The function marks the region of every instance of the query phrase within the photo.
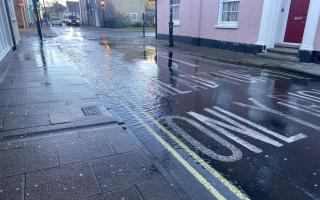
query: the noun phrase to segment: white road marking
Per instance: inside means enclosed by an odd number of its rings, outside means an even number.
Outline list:
[[[164,87],[168,88],[173,91],[179,94],[184,94],[192,92],[193,91],[182,91],[178,89],[173,87],[170,85],[163,82],[159,80],[156,80],[156,82],[163,86],[166,86]]]
[[[249,143],[237,136],[216,125],[217,124],[221,122],[219,122],[217,123],[216,121],[194,112],[188,112],[188,114],[195,118],[203,123],[219,132],[227,137],[231,139],[237,143],[245,147],[251,151],[255,153],[259,153],[263,152],[261,149]]]
[[[231,77],[227,75],[222,74],[215,72],[211,72],[209,73],[214,75],[223,77],[234,80],[241,82],[249,83],[252,81],[243,80],[233,77]]]
[[[202,78],[189,75],[181,75],[179,76],[184,77],[192,80],[193,81],[201,84],[211,88],[217,88],[219,85],[213,81]]]
[[[315,113],[309,110],[301,108],[297,106],[281,102],[276,102],[280,105],[281,105],[291,108],[298,110],[302,112],[304,112],[311,115],[318,117],[320,117],[320,114]]]
[[[290,137],[287,137],[273,131],[255,123],[241,117],[232,113],[221,108],[216,106],[217,107],[213,107],[217,110],[238,120],[243,122],[257,129],[275,137],[284,141],[288,143],[291,143],[302,139],[307,137],[306,135],[302,134],[301,133]]]
[[[320,131],[320,127],[319,126],[314,124],[298,118],[281,112],[270,108],[266,106],[265,106],[256,100],[252,98],[249,98],[248,100],[254,103],[256,106],[244,104],[239,102],[232,102],[235,104],[242,107],[245,107],[258,110],[269,112],[283,117],[301,124],[303,125]],[[297,135],[289,137],[288,139],[295,137],[295,141],[298,140],[308,137],[302,133]]]
[[[176,95],[178,94],[174,92],[161,85],[158,85],[159,88],[163,91],[171,95]]]
[[[211,81],[211,79],[215,79],[213,80],[218,81],[222,82],[221,81],[234,84],[237,85],[242,85],[239,83],[234,81],[228,80],[224,78],[220,79],[222,78],[216,78],[218,77],[214,76],[213,75],[206,72],[205,73],[201,72],[203,73],[198,73],[194,74],[199,76],[196,77],[202,76],[200,77],[205,77],[204,79]]]
[[[288,94],[298,97],[303,98],[301,99],[305,99],[319,103],[320,103],[320,100],[315,99],[307,97],[308,96],[302,95],[301,95],[289,92]]]
[[[158,54],[159,57],[161,57],[172,60],[173,61],[183,64],[188,65],[192,67],[199,67],[199,65],[194,64],[187,62],[177,59],[173,58],[169,58],[168,56],[162,54]]]
[[[236,121],[213,110],[206,108],[208,109],[204,109],[204,110],[217,117],[229,123],[230,125],[223,123],[220,125],[224,125],[226,129],[227,128],[229,129],[248,136],[266,143],[279,147],[283,146],[282,144],[277,141],[270,138],[246,126],[241,124]],[[214,109],[215,109],[222,112],[223,111],[229,112],[219,107],[214,107]],[[232,113],[234,118],[235,118],[239,120],[241,117]],[[252,121],[251,123],[257,127],[257,124],[254,124]]]
[[[240,77],[244,79],[250,80],[251,82],[254,81],[252,82],[261,81],[266,82],[266,80],[261,80],[258,78],[252,77],[252,75],[248,74],[240,74],[236,72],[232,72],[227,70],[224,70],[219,72],[222,73],[230,75],[236,77]]]
[[[298,94],[303,95],[307,97],[315,99],[320,100],[320,97],[319,97],[312,95],[308,94],[308,93],[320,95],[320,93],[315,91],[297,91]]]
[[[172,78],[176,80],[180,83],[194,90],[199,90],[199,88],[205,89],[209,89],[208,88],[203,86],[196,83],[195,83],[185,80],[184,79],[172,76],[171,78]]]
[[[176,130],[177,134],[179,134],[180,135],[197,149],[201,151],[201,152],[214,159],[225,162],[231,162],[239,160],[242,158],[242,152],[235,146],[219,136],[212,132],[193,120],[184,117],[178,116],[173,116],[171,117],[167,117],[165,118],[166,122]],[[187,122],[205,134],[219,143],[223,146],[230,150],[233,153],[229,156],[221,155],[217,153],[214,152],[206,147],[183,130],[173,122],[174,119],[178,119]]]

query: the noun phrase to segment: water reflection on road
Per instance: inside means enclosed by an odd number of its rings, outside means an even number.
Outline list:
[[[91,39],[78,40],[66,33],[60,35],[56,40],[63,50],[80,69],[84,74],[101,92],[108,103],[115,107],[119,114],[152,152],[169,168],[172,159],[159,146],[136,118],[140,118],[173,147],[196,169],[210,182],[218,181],[208,170],[208,164],[253,199],[320,199],[319,181],[320,169],[319,125],[320,109],[320,87],[318,78],[281,70],[261,69],[219,63],[165,50],[142,44],[133,39],[114,40],[110,37],[98,37]],[[230,187],[217,184],[219,189],[230,191],[230,199],[236,196]],[[205,194],[199,194],[201,199],[206,198]],[[195,152],[199,159],[191,155]],[[128,104],[132,111],[127,111]]]

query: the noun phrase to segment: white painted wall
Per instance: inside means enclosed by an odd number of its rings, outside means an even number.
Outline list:
[[[7,14],[4,1],[0,1],[0,28],[1,26],[0,33],[0,61],[4,58],[11,49],[12,45],[11,35],[10,34],[10,30],[7,18]]]

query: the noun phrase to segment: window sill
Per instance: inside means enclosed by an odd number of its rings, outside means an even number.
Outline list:
[[[219,24],[214,26],[216,27],[214,28],[221,29],[237,29],[238,28],[237,24]]]
[[[180,21],[173,21],[174,24],[172,25],[176,26],[180,26]]]

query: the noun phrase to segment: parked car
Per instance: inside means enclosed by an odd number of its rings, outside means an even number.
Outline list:
[[[51,20],[52,27],[53,26],[62,26],[62,22],[60,18],[56,17],[52,17]]]
[[[80,19],[75,16],[70,15],[70,16],[67,17],[66,21],[66,25],[69,26],[73,25],[80,26]]]

